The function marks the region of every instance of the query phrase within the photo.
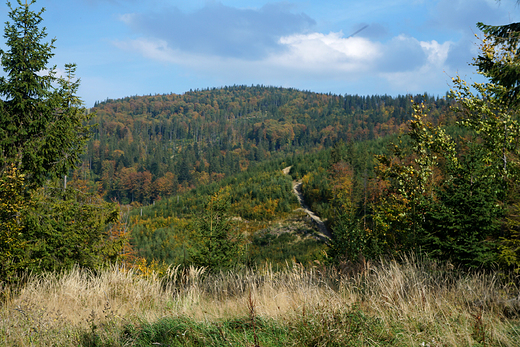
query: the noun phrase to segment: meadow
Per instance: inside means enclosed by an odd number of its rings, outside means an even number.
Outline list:
[[[253,269],[238,269],[228,272],[212,273],[203,268],[190,267],[186,268],[174,267],[149,273],[116,265],[97,272],[75,268],[70,271],[25,276],[23,285],[2,288],[3,301],[0,311],[0,346],[431,346],[520,346],[520,303],[514,276],[505,276],[490,272],[466,272],[447,264],[409,257],[398,260],[387,259],[372,263],[362,260],[356,264],[344,264],[334,268],[316,264],[306,267],[299,264],[288,264],[284,269],[276,269],[266,264]]]

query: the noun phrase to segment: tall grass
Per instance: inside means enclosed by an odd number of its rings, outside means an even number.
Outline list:
[[[130,269],[114,266],[98,273],[76,268],[68,272],[28,276],[22,288],[14,288],[0,308],[0,346],[56,346],[101,345],[112,346],[133,345],[146,346],[154,342],[169,345],[237,345],[264,346],[281,344],[303,346],[372,346],[376,345],[409,346],[520,346],[520,334],[518,290],[516,286],[495,274],[482,272],[466,273],[435,262],[410,257],[399,260],[387,260],[372,264],[366,262],[341,269],[321,266],[307,267],[295,264],[277,272],[269,265],[227,273],[210,273],[202,268],[171,267],[163,277],[152,276],[144,277]]]

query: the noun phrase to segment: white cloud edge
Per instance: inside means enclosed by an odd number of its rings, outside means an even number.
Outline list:
[[[362,70],[366,70],[376,64],[379,59],[384,59],[384,53],[385,44],[371,41],[365,38],[355,37],[345,38],[341,31],[327,34],[317,33],[291,35],[279,38],[279,43],[287,49],[279,53],[270,55],[263,61],[286,67],[312,69],[320,68],[316,65],[324,64],[346,72]],[[221,63],[225,61],[236,61],[240,59],[198,55],[170,48],[165,40],[140,38],[135,40],[116,41],[112,43],[120,49],[137,52],[147,58],[163,62],[191,66],[195,57],[199,60],[216,60]],[[401,41],[411,39],[419,43],[427,57],[428,63],[437,66],[443,65],[447,57],[451,41],[447,41],[441,44],[435,40],[429,41],[420,41],[400,35],[394,38]],[[249,61],[254,65],[260,61]]]

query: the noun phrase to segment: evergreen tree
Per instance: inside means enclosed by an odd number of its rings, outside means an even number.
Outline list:
[[[488,266],[497,260],[496,241],[500,231],[500,224],[504,214],[503,208],[498,203],[497,191],[501,191],[496,181],[487,176],[481,176],[477,178],[478,172],[472,181],[468,175],[464,175],[463,171],[472,170],[470,166],[480,164],[474,161],[469,163],[464,163],[464,169],[438,189],[437,200],[432,202],[424,216],[424,237],[421,241],[422,249],[431,255],[441,259],[450,259],[468,266]]]
[[[117,261],[126,241],[113,234],[113,227],[119,218],[119,210],[117,205],[106,202],[100,198],[87,193],[83,193],[78,187],[69,187],[65,190],[50,184],[45,189],[41,188],[31,193],[31,208],[23,212],[24,224],[23,237],[27,242],[24,258],[25,268],[35,272],[69,269],[75,265],[91,268],[95,268],[101,265],[106,261]],[[111,226],[110,230],[107,226]]]
[[[56,77],[55,67],[47,68],[48,60],[53,56],[54,40],[48,43],[41,42],[46,36],[45,29],[40,29],[43,9],[37,13],[29,10],[34,1],[24,4],[18,0],[19,7],[14,9],[9,5],[11,22],[6,23],[4,36],[7,40],[8,51],[0,50],[1,62],[6,75],[0,78],[0,175],[0,281],[16,281],[18,271],[33,271],[58,270],[76,265],[95,267],[107,260],[116,260],[124,245],[122,239],[110,234],[110,224],[117,221],[119,216],[117,207],[83,191],[82,187],[65,187],[57,180],[75,167],[89,137],[90,127],[82,124],[89,119],[76,94],[80,83],[75,78],[75,64],[65,65],[66,77]]]
[[[480,73],[489,79],[490,83],[476,87],[482,96],[477,102],[463,102],[462,106],[466,109],[478,109],[484,116],[471,119],[470,125],[475,129],[482,132],[494,149],[489,156],[488,162],[496,168],[496,176],[505,195],[502,199],[506,215],[502,226],[499,249],[499,259],[504,263],[513,267],[518,273],[520,269],[520,238],[518,218],[520,207],[518,196],[520,172],[520,145],[518,141],[520,134],[520,116],[518,109],[520,102],[520,23],[513,23],[506,25],[494,26],[478,23],[477,25],[484,33],[481,47],[481,51],[474,64]]]
[[[222,190],[211,196],[205,207],[203,214],[195,222],[195,228],[196,236],[192,258],[195,265],[202,266],[206,266],[213,270],[228,269],[240,262],[242,256],[241,251],[240,237],[234,227],[231,218],[227,215],[230,205],[230,199],[229,190]]]
[[[507,40],[503,33],[494,29],[488,32],[501,34],[497,37],[487,33],[483,39],[479,57],[474,61],[480,73],[488,78],[488,82],[468,84],[459,77],[453,79],[454,87],[450,94],[455,103],[452,109],[456,118],[454,123],[449,125],[452,132],[462,136],[458,138],[448,135],[444,127],[432,125],[424,120],[423,106],[416,105],[408,136],[409,146],[394,146],[394,158],[380,157],[381,165],[380,175],[390,186],[385,202],[379,210],[380,225],[385,235],[392,235],[405,250],[411,247],[425,251],[434,256],[470,266],[488,266],[499,258],[498,242],[502,234],[502,257],[505,262],[519,266],[517,233],[507,229],[505,211],[516,214],[517,210],[509,207],[519,200],[517,196],[520,170],[520,120],[517,106],[519,101],[514,73],[518,67],[519,53],[516,39]],[[518,34],[509,32],[510,37],[514,38]],[[410,148],[412,153],[403,155]]]
[[[63,177],[77,162],[89,135],[89,127],[81,125],[89,118],[81,107],[81,101],[74,95],[79,85],[74,79],[75,65],[66,65],[67,77],[56,77],[55,67],[48,68],[49,59],[53,56],[54,40],[46,43],[41,42],[47,35],[45,29],[39,27],[42,21],[43,8],[40,12],[31,11],[30,7],[34,2],[24,4],[18,0],[19,7],[13,9],[9,3],[11,22],[6,23],[4,36],[7,40],[7,51],[0,50],[1,62],[6,76],[0,78],[0,94],[3,100],[0,104],[0,174],[4,173],[8,166],[13,165],[25,176],[26,183],[30,185],[40,185],[48,178]]]
[[[493,83],[506,87],[502,90],[501,99],[512,106],[518,105],[520,94],[520,56],[518,55],[520,40],[520,23],[513,23],[506,25],[494,26],[484,24],[480,22],[476,26],[483,31],[485,36],[483,48],[478,56],[475,60],[475,65],[480,73],[484,74]]]

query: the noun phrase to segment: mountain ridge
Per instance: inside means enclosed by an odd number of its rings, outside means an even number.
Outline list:
[[[146,204],[223,178],[270,158],[279,158],[297,153],[311,152],[330,147],[337,141],[360,141],[381,137],[404,130],[411,113],[409,100],[412,96],[362,96],[322,94],[275,87],[251,86],[233,86],[174,94],[132,97],[96,103],[96,107],[90,109],[97,114],[91,122],[98,125],[82,159],[83,177],[88,176],[89,185],[108,200],[116,200],[125,204],[135,202]],[[447,106],[446,100],[420,95],[412,97],[420,101],[424,100],[437,113]]]

